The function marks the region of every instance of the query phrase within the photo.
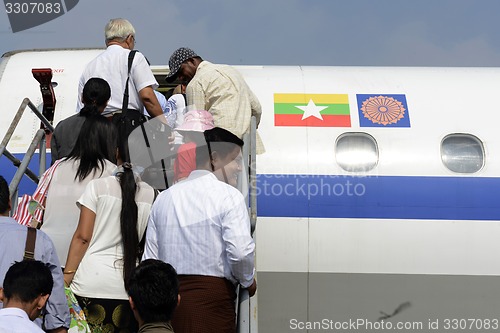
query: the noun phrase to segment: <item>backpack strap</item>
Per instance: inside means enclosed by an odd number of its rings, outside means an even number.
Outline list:
[[[24,253],[23,260],[34,260],[34,256],[36,239],[36,228],[28,227],[27,234],[25,249]]]

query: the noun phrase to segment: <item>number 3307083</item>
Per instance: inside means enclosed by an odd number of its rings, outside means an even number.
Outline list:
[[[57,2],[53,3],[21,2],[22,3],[17,2],[11,3],[5,3],[6,13],[9,14],[13,13],[14,14],[57,14],[61,12],[61,4]]]

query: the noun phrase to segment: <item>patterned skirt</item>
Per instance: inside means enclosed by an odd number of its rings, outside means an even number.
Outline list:
[[[135,319],[128,300],[105,299],[82,297],[75,295],[79,304],[83,310],[92,333],[136,333],[138,330],[138,324]]]
[[[233,284],[226,279],[222,278],[206,276],[186,275],[179,275],[180,288],[179,293],[181,297],[180,303],[173,314],[172,325],[175,333],[232,333],[236,332],[236,317],[235,310],[236,290]]]

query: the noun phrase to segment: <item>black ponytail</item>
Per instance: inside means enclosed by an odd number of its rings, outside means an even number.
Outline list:
[[[122,200],[122,204],[120,218],[120,222],[124,256],[123,261],[123,272],[125,288],[128,289],[128,282],[133,270],[135,269],[137,262],[140,258],[141,252],[139,248],[139,238],[137,230],[138,212],[138,207],[135,198],[138,187],[136,183],[136,179],[130,163],[130,159],[126,140],[120,140],[119,147],[120,156],[123,162],[123,172],[119,174],[119,180],[121,188]]]
[[[100,115],[99,109],[97,105],[95,104],[85,104],[81,110],[80,111],[80,115],[85,117],[88,118],[92,116],[96,116]]]

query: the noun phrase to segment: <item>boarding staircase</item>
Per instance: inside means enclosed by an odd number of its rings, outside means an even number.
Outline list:
[[[39,82],[43,100],[43,104],[38,109],[27,97],[23,100],[0,145],[0,157],[3,156],[7,157],[17,169],[9,185],[12,206],[11,213],[14,212],[17,206],[18,194],[18,187],[24,174],[38,185],[39,177],[28,167],[30,162],[35,154],[37,147],[39,150],[39,170],[38,175],[42,175],[45,171],[46,167],[46,139],[54,130],[52,124],[56,101],[51,81],[52,77],[52,69],[43,68],[41,69],[33,69],[32,73],[35,79]],[[35,134],[26,152],[21,161],[16,157],[6,148],[10,141],[24,113],[28,107],[41,121],[40,127]]]

